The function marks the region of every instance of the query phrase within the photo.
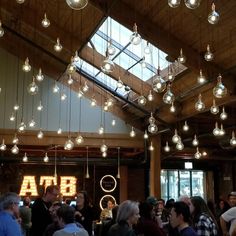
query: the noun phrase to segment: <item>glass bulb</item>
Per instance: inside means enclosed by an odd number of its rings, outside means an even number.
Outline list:
[[[69,74],[67,82],[69,86],[70,85],[73,84],[73,79],[71,75],[72,74]]]
[[[121,79],[120,80],[120,76],[117,82],[117,88],[122,88],[124,85]]]
[[[150,151],[154,151],[154,147],[151,141],[149,148]]]
[[[222,77],[220,74],[217,78],[217,84],[213,89],[213,95],[217,98],[224,98],[222,97],[226,96],[227,92],[227,88],[223,85],[222,81]]]
[[[18,128],[18,132],[21,133],[25,132],[26,126],[23,121],[22,121],[19,126]]]
[[[198,147],[196,149],[196,153],[194,155],[195,160],[196,159],[200,159],[202,154],[200,153]]]
[[[23,162],[28,162],[28,158],[26,153],[25,153],[22,159]]]
[[[197,76],[197,82],[200,84],[204,84],[206,82],[206,78],[203,74],[201,68],[200,71],[198,78]]]
[[[138,104],[144,106],[146,103],[147,99],[142,95],[140,96],[139,96],[138,100]]]
[[[201,0],[185,0],[185,4],[187,8],[192,9],[197,9],[195,8],[199,7]]]
[[[72,150],[74,146],[74,143],[73,142],[69,137],[68,140],[65,142],[64,147],[65,150]]]
[[[215,136],[219,136],[220,134],[220,129],[218,128],[218,124],[216,121],[215,126],[215,128],[213,130],[213,135]]]
[[[194,146],[198,146],[199,144],[199,142],[196,135],[195,133],[194,138],[192,142],[193,147]]]
[[[174,102],[175,98],[175,97],[170,88],[170,84],[168,84],[166,93],[163,95],[163,102],[167,104],[172,104]]]
[[[132,126],[130,133],[130,137],[135,137],[136,135],[136,133],[133,127]]]
[[[189,124],[188,126],[187,122],[186,120],[183,126],[183,131],[185,131],[185,132],[189,130]]]
[[[15,121],[15,116],[13,112],[10,117],[9,116],[9,120],[12,122]]]
[[[75,54],[73,58],[73,62],[77,62],[77,64],[80,60],[80,57],[78,55],[78,51],[76,49]]]
[[[42,71],[40,67],[39,70],[39,71],[37,75],[36,76],[36,80],[39,82],[43,81],[44,78],[44,74],[43,76]]]
[[[56,52],[60,52],[62,49],[63,48],[60,42],[60,40],[61,39],[57,38],[56,43],[54,46],[54,49]]]
[[[100,148],[100,151],[103,152],[107,152],[108,148],[107,145],[103,144],[102,144]]]
[[[224,136],[225,135],[225,131],[223,127],[223,124],[221,124],[220,133],[219,131],[219,136]]]
[[[19,139],[16,134],[15,135],[12,141],[13,144],[18,144],[19,143]]]
[[[29,72],[31,69],[31,64],[30,66],[29,61],[28,57],[27,57],[22,67],[22,70],[25,72]]]
[[[78,135],[75,140],[78,145],[82,144],[84,142],[84,138],[80,135],[78,133]]]
[[[178,150],[183,150],[184,149],[184,145],[181,140],[178,142],[177,141],[176,148]]]
[[[220,16],[218,15],[220,14],[215,11],[215,5],[216,4],[212,3],[212,11],[211,12],[208,16],[208,22],[211,24],[217,24],[219,20]]]
[[[88,92],[89,88],[89,87],[86,82],[85,83],[82,88],[82,90],[84,93]]]
[[[110,42],[107,48],[107,53],[109,56],[113,56],[116,52],[116,50],[114,46],[113,46],[111,42]]]
[[[205,151],[203,151],[202,154],[202,156],[207,156],[207,152]]]
[[[104,73],[109,73],[113,72],[115,66],[113,61],[108,57],[110,56],[107,56],[103,62],[101,68]]]
[[[109,108],[107,104],[107,102],[105,102],[103,108],[104,111],[107,112]]]
[[[168,5],[173,8],[175,8],[179,6],[181,1],[182,0],[168,0]]]
[[[0,20],[0,37],[3,37],[4,33],[4,30],[2,26],[2,22]]]
[[[19,4],[22,4],[26,1],[24,0],[17,0],[15,1]]]
[[[140,44],[142,40],[141,36],[139,35],[137,31],[137,27],[136,22],[133,27],[133,32],[131,36],[130,35],[130,40],[131,44],[136,45]]]
[[[16,144],[11,148],[11,150],[12,154],[16,154],[15,155],[19,153],[19,149]]]
[[[236,140],[234,131],[232,131],[232,136],[230,140],[230,145],[234,147],[236,146]]]
[[[36,83],[35,82],[35,78],[33,75],[33,78],[32,83],[30,83],[27,89],[29,94],[32,95],[36,95],[37,94],[39,89]]]
[[[37,134],[37,138],[40,139],[42,139],[44,135],[41,129]]]
[[[172,71],[173,70],[169,70],[168,73],[167,78],[169,82],[173,82],[175,78],[175,76]]]
[[[38,111],[42,111],[43,110],[43,106],[40,100],[38,107],[37,105],[37,109]]]
[[[31,128],[35,127],[36,123],[33,118],[32,118],[29,123],[29,127]]]
[[[53,93],[58,93],[60,89],[59,88],[57,84],[55,82],[52,89]]]
[[[165,153],[166,152],[170,152],[170,148],[168,142],[166,142],[166,144],[164,148]]]
[[[152,134],[155,134],[158,130],[158,128],[156,124],[154,123],[150,123],[148,127],[148,131]]]
[[[181,139],[177,132],[177,129],[175,129],[175,132],[172,138],[172,142],[175,143],[177,143],[181,141]]]
[[[110,97],[107,101],[107,105],[108,107],[112,107],[114,103],[113,99],[111,98]]]
[[[180,52],[180,54],[178,58],[178,62],[182,64],[184,64],[186,62],[186,58],[184,54],[183,56],[183,51],[181,47]]]
[[[147,44],[144,49],[144,54],[148,55],[151,54],[151,49],[149,45],[149,42],[147,42]]]
[[[144,139],[148,139],[149,136],[148,135],[147,131],[145,129],[144,137],[143,135]]]
[[[66,0],[66,2],[70,8],[72,8],[74,10],[80,10],[87,6],[88,2],[88,0]]]
[[[16,112],[17,111],[19,110],[19,105],[17,104],[15,104],[13,108]]]
[[[71,62],[67,67],[67,73],[69,74],[73,74],[76,70],[76,66],[74,64],[74,60],[72,56],[71,58]]]
[[[163,79],[159,73],[159,71],[155,77],[154,76],[153,83],[153,90],[158,93],[160,93],[164,91],[166,87],[166,83],[164,79]]]
[[[205,105],[202,101],[201,98],[201,94],[199,94],[198,100],[195,104],[195,109],[198,111],[203,111],[205,109]]]
[[[115,126],[116,125],[116,121],[117,120],[113,119],[111,124],[113,125],[111,126]]]
[[[107,157],[107,152],[102,152],[102,156],[103,158]]]
[[[61,96],[61,100],[64,101],[66,100],[67,96],[65,93],[62,93]]]
[[[153,113],[151,111],[151,115],[148,120],[150,124],[154,124],[156,120],[153,116]]]
[[[171,113],[175,113],[176,111],[176,106],[175,108],[173,101],[170,107],[170,111]]]
[[[147,66],[147,62],[145,61],[145,57],[141,60],[140,64],[142,68],[146,68]]]
[[[43,160],[46,164],[49,160],[49,158],[47,154],[47,153],[45,153],[45,156]]]
[[[95,107],[97,103],[96,99],[94,98],[92,98],[90,104],[92,107]]]
[[[223,106],[222,111],[222,113],[220,115],[220,119],[222,120],[226,120],[228,116],[226,112],[225,113],[225,109]]]
[[[214,59],[214,55],[211,51],[210,49],[210,45],[208,43],[207,48],[207,50],[205,54],[204,55],[205,60],[208,61],[212,61]]]
[[[49,27],[50,23],[49,18],[48,20],[47,16],[45,12],[43,20],[41,22],[42,26],[45,28]]]
[[[58,128],[57,133],[57,134],[61,134],[62,132],[62,128]]]
[[[148,101],[153,101],[154,99],[154,97],[152,93],[152,90],[150,90],[148,96],[147,97]]]
[[[210,112],[215,115],[219,113],[219,108],[216,104],[215,99],[213,99],[213,104],[210,109]]]
[[[3,138],[1,145],[0,144],[0,149],[1,151],[5,151],[6,149],[5,140]]]
[[[104,132],[104,127],[101,125],[98,131],[98,132],[101,136]]]

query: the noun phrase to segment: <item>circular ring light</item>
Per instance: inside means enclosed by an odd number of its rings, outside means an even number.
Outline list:
[[[106,198],[112,198],[114,201],[116,206],[117,202],[116,204],[116,199],[111,195],[104,195],[100,200],[99,205],[102,211],[104,209],[102,205],[102,201]]]
[[[117,182],[115,178],[111,175],[106,175],[102,177],[100,181],[100,185],[101,189],[105,192],[112,192],[116,189],[117,185]],[[111,178],[114,182],[114,187],[111,189],[107,189],[103,187],[103,182],[105,178]]]

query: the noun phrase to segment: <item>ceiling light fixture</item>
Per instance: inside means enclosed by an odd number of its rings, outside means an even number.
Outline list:
[[[192,142],[193,147],[194,146],[198,146],[199,144],[199,142],[196,135],[195,133],[194,138]]]
[[[134,127],[132,127],[130,133],[130,137],[132,137],[132,138],[136,136],[136,131],[135,133]]]
[[[22,120],[18,128],[18,132],[21,133],[25,132],[26,126],[24,122]]]
[[[68,75],[68,80],[67,81],[68,85],[72,85],[73,83],[73,79],[71,74]]]
[[[232,135],[230,141],[230,145],[234,147],[236,146],[236,140],[234,131],[232,131]]]
[[[186,120],[183,126],[183,131],[187,132],[189,129],[189,124],[188,126],[187,122]]]
[[[32,128],[34,128],[36,124],[36,123],[33,118],[32,118],[29,123],[29,127]]]
[[[170,152],[170,147],[167,140],[165,147],[164,145],[164,151],[166,152]]]
[[[201,68],[200,71],[198,78],[197,76],[197,82],[200,84],[204,84],[206,82],[206,78],[203,74]]]
[[[53,93],[58,93],[60,89],[57,84],[56,82],[55,82],[52,89]]]
[[[37,110],[40,111],[44,110],[43,109],[43,106],[41,100],[40,101],[38,107],[37,105]]]
[[[64,149],[67,150],[72,150],[74,146],[74,144],[70,137],[68,137],[68,138],[64,145]]]
[[[142,40],[141,36],[138,34],[137,28],[137,24],[135,23],[134,22],[133,31],[133,32],[131,36],[130,35],[130,40],[131,44],[136,45],[140,44]]]
[[[84,138],[82,137],[83,136],[78,133],[78,135],[75,140],[75,142],[79,145],[83,143],[84,142]]]
[[[205,105],[202,101],[202,97],[200,93],[199,95],[198,98],[198,100],[195,104],[195,109],[198,111],[203,111],[205,109]]]
[[[103,62],[101,66],[101,70],[106,74],[108,74],[114,71],[115,66],[114,62],[110,59],[109,55],[107,55]]]
[[[60,42],[60,40],[61,39],[57,38],[56,43],[54,46],[54,50],[57,52],[61,52],[62,48],[63,48]]]
[[[37,94],[39,90],[38,86],[35,81],[35,77],[33,75],[32,81],[29,85],[27,89],[28,93],[31,95],[36,95]]]
[[[0,149],[1,151],[5,151],[7,147],[6,146],[5,141],[6,140],[2,139],[2,144],[1,142]]]
[[[47,152],[46,152],[44,157],[43,160],[45,163],[49,162],[49,158],[47,154]]]
[[[43,130],[39,130],[38,134],[37,132],[37,137],[38,139],[42,139],[44,136],[43,132],[41,131]]]
[[[150,90],[148,95],[147,98],[149,102],[150,100],[150,102],[154,100],[154,95],[152,94],[152,90]]]
[[[156,119],[153,117],[153,113],[151,111],[151,116],[150,116],[148,121],[149,121],[148,131],[153,134],[157,132],[158,130],[158,128],[156,124],[155,123]]]
[[[12,142],[14,144],[18,144],[19,142],[19,137],[18,139],[17,134],[15,134],[13,139]]]
[[[97,102],[95,98],[92,98],[90,104],[93,108],[94,107],[97,105]]]
[[[0,37],[3,37],[4,33],[4,30],[2,26],[2,22],[0,20]]]
[[[179,6],[181,2],[181,0],[168,0],[168,5],[173,8],[175,8]]]
[[[50,22],[48,18],[47,17],[46,13],[45,12],[43,20],[42,19],[41,23],[44,28],[46,28],[50,26]]]
[[[102,135],[104,132],[104,128],[102,124],[101,124],[98,131],[99,135]]]
[[[88,145],[86,148],[87,152],[86,153],[86,171],[85,178],[88,179],[90,178],[89,172],[88,159],[89,154],[88,151]]]
[[[19,110],[19,105],[17,104],[15,104],[13,108],[16,112],[17,111]]]
[[[199,150],[198,146],[196,149],[196,153],[194,155],[195,160],[196,159],[200,159],[202,155],[199,151]]]
[[[15,117],[14,113],[12,113],[9,118],[9,119],[11,122],[15,121]]]
[[[57,131],[57,134],[62,134],[62,128],[59,127]]]
[[[11,148],[11,153],[16,155],[17,154],[19,153],[19,149],[16,144]]]
[[[17,0],[15,1],[19,4],[22,4],[26,1],[24,0]]]
[[[167,104],[172,104],[174,102],[175,98],[175,97],[171,90],[171,86],[172,85],[168,84],[166,93],[163,95],[163,102]]]
[[[219,76],[217,78],[217,83],[215,87],[213,89],[213,95],[217,98],[224,98],[222,97],[226,96],[227,92],[227,88],[223,85],[222,81],[222,77],[220,73]]]
[[[144,136],[143,135],[144,139],[148,139],[149,135],[148,137],[147,129],[146,131],[145,129]]]
[[[211,51],[210,49],[210,45],[208,43],[207,48],[207,50],[205,54],[204,55],[205,60],[208,61],[212,61],[214,59],[214,55]]]
[[[225,131],[223,127],[223,124],[221,124],[220,133],[219,131],[219,136],[224,136],[225,135]]]
[[[201,0],[185,0],[185,4],[187,8],[192,9],[197,9],[195,8],[199,7]]]
[[[25,153],[22,159],[23,162],[28,162],[28,160],[27,153]]]
[[[138,97],[138,104],[142,106],[144,106],[146,104],[147,100],[143,95],[142,95]]]
[[[23,65],[22,66],[22,70],[25,72],[29,72],[31,69],[31,65],[29,63],[29,58],[27,57]]]
[[[44,74],[43,76],[42,71],[40,67],[39,70],[39,71],[37,75],[36,76],[36,80],[39,82],[43,81],[44,78]]]
[[[107,53],[110,57],[111,56],[115,55],[116,51],[115,47],[112,45],[112,41],[110,38],[109,44],[107,48]]]
[[[177,129],[175,129],[174,134],[172,138],[172,142],[175,143],[177,143],[181,141],[181,139],[179,135],[178,134]]]
[[[151,141],[149,148],[149,151],[154,151],[154,147]]]
[[[210,109],[210,112],[215,115],[219,113],[219,108],[216,104],[215,99],[213,99],[213,104]]]
[[[158,66],[157,73],[154,77],[153,80],[153,90],[158,93],[160,93],[164,91],[166,87],[166,82],[162,77],[160,74],[160,69]]]
[[[88,3],[88,0],[66,0],[67,5],[74,10],[80,10],[86,7]]]
[[[226,114],[225,109],[223,105],[222,112],[220,115],[220,119],[222,120],[226,120],[228,117],[227,112]]]
[[[219,20],[220,16],[218,12],[215,11],[215,5],[213,1],[211,9],[212,9],[212,10],[208,16],[208,22],[211,24],[217,24]]]
[[[216,136],[220,136],[220,130],[218,126],[218,125],[217,121],[215,124],[215,128],[213,130],[213,135]]]
[[[180,50],[180,54],[178,58],[178,62],[182,64],[184,64],[186,62],[186,58],[184,54],[183,53],[182,47]]]
[[[181,141],[177,142],[176,147],[177,150],[183,150],[184,149],[184,145],[182,141],[180,140]]]
[[[175,113],[176,112],[176,108],[174,104],[174,102],[172,102],[170,107],[170,111],[171,113]]]

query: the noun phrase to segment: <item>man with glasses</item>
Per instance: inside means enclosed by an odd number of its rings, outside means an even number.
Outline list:
[[[42,198],[37,198],[32,206],[32,222],[31,235],[34,236],[42,236],[47,226],[52,223],[52,221],[49,209],[50,208],[52,204],[57,198],[59,194],[59,187],[55,185],[51,185],[47,187],[45,192]]]
[[[19,204],[20,198],[16,193],[10,192],[9,192],[0,197],[0,235],[3,236],[22,236],[20,226],[16,219],[19,215]]]

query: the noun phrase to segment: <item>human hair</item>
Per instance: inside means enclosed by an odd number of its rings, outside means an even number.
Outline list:
[[[57,216],[63,220],[65,224],[73,223],[75,220],[75,209],[72,207],[66,204],[63,204],[57,211]]]
[[[47,187],[45,191],[45,194],[49,193],[53,193],[54,190],[58,190],[59,192],[59,187],[56,185],[51,185],[47,186]]]
[[[26,206],[30,206],[30,197],[29,196],[25,196],[23,200],[23,205]]]
[[[9,208],[13,205],[11,204],[19,204],[20,199],[19,195],[13,192],[9,192],[7,193],[6,193],[0,197],[0,210],[6,210],[11,209]]]
[[[112,197],[108,197],[107,200],[107,204],[109,201],[113,203],[111,204],[115,204],[115,202],[113,198]]]
[[[79,194],[82,194],[84,198],[84,206],[85,208],[89,206],[89,200],[88,195],[86,191],[80,191],[77,193],[77,197]]]
[[[136,208],[137,210],[139,205],[138,202],[133,201],[129,200],[127,200],[125,201],[120,204],[118,209],[116,221],[119,223],[126,221],[130,218],[129,217],[135,214]]]
[[[185,222],[189,223],[190,217],[190,211],[189,207],[185,202],[177,201],[178,202],[174,202],[173,205],[174,211],[175,211],[177,216],[179,216],[181,214],[183,217],[184,222]]]
[[[152,213],[151,215],[153,208],[154,207],[150,204],[146,202],[143,202],[139,204],[140,216],[146,219],[151,219],[152,217]]]

